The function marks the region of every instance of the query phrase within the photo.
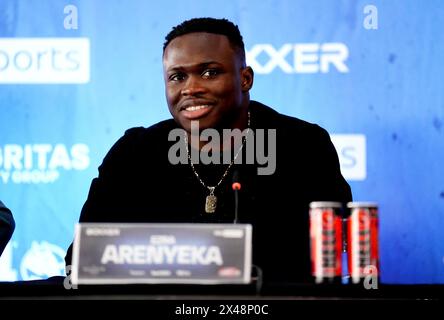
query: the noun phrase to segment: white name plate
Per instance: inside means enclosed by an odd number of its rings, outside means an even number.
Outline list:
[[[118,223],[81,223],[76,225],[76,234],[73,249],[72,284],[135,284],[139,283],[190,284],[245,284],[250,282],[252,249],[252,226],[244,224],[171,224]]]

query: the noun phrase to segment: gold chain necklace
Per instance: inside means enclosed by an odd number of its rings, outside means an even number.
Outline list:
[[[244,139],[235,156],[225,171],[218,183],[214,186],[210,186],[206,185],[200,177],[195,168],[191,158],[188,146],[188,137],[186,131],[184,137],[185,141],[185,145],[187,152],[188,157],[192,170],[194,174],[197,178],[200,183],[207,189],[208,189],[209,193],[206,198],[205,205],[205,213],[214,213],[216,210],[217,202],[217,198],[214,193],[216,188],[219,186],[227,175],[230,169],[234,163],[242,149],[247,139],[250,129],[250,113],[248,110],[248,118],[247,131]]]

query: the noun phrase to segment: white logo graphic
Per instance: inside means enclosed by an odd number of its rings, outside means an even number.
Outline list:
[[[77,84],[88,83],[90,78],[90,43],[88,38],[0,38],[0,83],[19,83],[30,84],[43,83],[47,84],[62,83],[75,83]]]
[[[90,166],[89,147],[85,144],[75,144],[70,148],[63,144],[58,144],[54,145],[48,144],[28,144],[24,145],[10,144],[0,146],[0,183],[6,183],[11,182],[16,184],[25,183],[52,183],[59,178],[61,169],[66,170],[85,170]]]
[[[65,275],[65,263],[64,258],[66,253],[63,249],[53,244],[43,241],[40,243],[33,241],[30,249],[25,254],[22,259],[20,267],[20,273],[23,280],[30,280],[45,279],[52,276],[60,276]]]
[[[17,245],[15,241],[10,241],[5,248],[0,258],[0,281],[17,281],[17,272],[18,271],[13,268],[13,247],[16,247]]]
[[[341,73],[348,73],[349,69],[345,63],[349,55],[348,47],[342,43],[326,43],[322,44],[316,43],[301,43],[297,44],[285,44],[276,50],[271,44],[260,44],[254,45],[251,49],[246,52],[247,63],[252,67],[256,74],[268,74],[272,72],[277,68],[286,73],[328,73],[332,67]],[[259,61],[265,54],[269,59],[263,64]]]
[[[341,172],[345,179],[350,180],[356,180],[358,181],[366,179],[366,136],[361,134],[331,134],[331,139],[337,151],[341,167]]]

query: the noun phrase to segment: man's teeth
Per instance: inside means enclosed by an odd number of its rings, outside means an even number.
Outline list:
[[[209,107],[209,105],[201,105],[197,106],[191,106],[186,108],[185,110],[188,111],[194,111]]]

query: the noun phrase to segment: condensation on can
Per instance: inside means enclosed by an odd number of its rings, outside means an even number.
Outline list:
[[[347,233],[348,269],[353,283],[358,283],[368,276],[379,276],[379,261],[378,238],[379,227],[378,204],[371,202],[351,202],[346,205],[349,211],[349,216],[347,219]]]
[[[342,244],[342,204],[338,202],[311,202],[309,207],[310,209],[310,244],[311,266],[311,271],[316,283],[331,282],[341,278],[342,268],[341,264]]]

